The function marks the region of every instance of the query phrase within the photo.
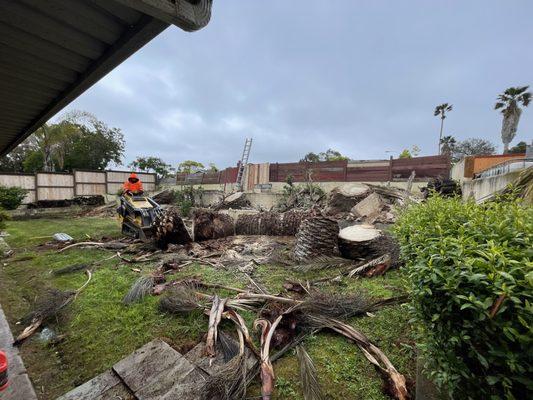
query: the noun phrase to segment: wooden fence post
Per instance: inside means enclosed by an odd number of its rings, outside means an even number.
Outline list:
[[[393,178],[393,157],[391,154],[389,161],[389,182],[392,182]]]

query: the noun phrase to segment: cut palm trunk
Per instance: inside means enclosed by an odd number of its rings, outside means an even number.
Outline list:
[[[192,241],[191,237],[184,224],[177,209],[173,208],[169,208],[163,213],[157,216],[154,222],[154,234],[157,247],[165,250],[169,244],[186,244]]]
[[[276,236],[280,235],[280,232],[282,217],[280,213],[272,212],[260,212],[262,213],[240,215],[237,219],[235,226],[235,233],[238,235],[265,235]]]
[[[352,208],[354,206],[371,193],[369,187],[363,184],[355,183],[348,183],[332,190],[329,195],[326,210],[326,214],[331,215],[335,215],[344,212],[349,212]]]
[[[235,225],[232,217],[226,214],[214,212],[209,210],[198,209],[194,211],[193,220],[193,235],[194,241],[202,241],[221,238],[234,235],[235,233]]]
[[[339,250],[343,257],[355,260],[381,256],[389,250],[391,243],[391,239],[380,230],[375,228],[371,225],[354,225],[341,230],[338,236]]]
[[[302,222],[296,236],[296,241],[294,249],[294,258],[300,261],[311,260],[319,256],[330,256],[335,254],[337,250],[338,236],[339,228],[337,222],[331,218],[320,216],[315,216],[307,219]]]
[[[282,314],[271,324],[268,320],[260,319],[254,321],[254,329],[261,328],[261,348],[260,371],[261,380],[262,384],[261,388],[262,400],[270,400],[274,386],[275,380],[275,374],[271,362],[269,352],[270,354],[270,345],[274,332],[282,318]]]
[[[292,210],[286,212],[282,214],[282,219],[281,226],[279,230],[279,234],[285,236],[295,236],[299,229],[302,222],[309,218],[313,215],[311,211],[305,210]]]

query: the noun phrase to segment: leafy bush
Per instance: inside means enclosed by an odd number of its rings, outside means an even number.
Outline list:
[[[192,208],[198,203],[202,203],[203,190],[202,186],[196,189],[192,186],[185,186],[180,190],[174,190],[175,204],[179,206],[181,215],[185,217],[189,215]]]
[[[10,187],[0,186],[0,207],[6,209],[11,210],[15,209],[20,206],[28,191],[19,187]]]
[[[395,227],[395,233],[400,243],[413,298],[411,309],[414,323],[421,328],[417,332],[419,347],[428,364],[430,376],[455,399],[525,399],[533,388],[532,342],[533,312],[533,208],[522,206],[518,201],[496,202],[480,205],[471,202],[463,203],[459,198],[445,199],[435,196],[425,203],[408,207],[400,217]]]
[[[8,221],[10,217],[9,216],[1,207],[0,210],[0,230],[5,229],[5,222],[7,219]]]

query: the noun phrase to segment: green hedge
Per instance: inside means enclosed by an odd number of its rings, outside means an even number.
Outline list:
[[[463,203],[459,198],[447,199],[433,197],[423,204],[410,206],[400,217],[395,227],[395,234],[400,242],[407,275],[411,285],[412,301],[411,309],[414,325],[420,328],[417,333],[418,346],[427,362],[431,377],[455,399],[524,399],[529,397],[533,388],[533,207],[524,207],[517,201],[507,201],[478,205],[472,202]]]
[[[28,191],[19,187],[6,187],[0,185],[0,207],[5,208],[3,209],[11,210],[15,209],[20,206]]]

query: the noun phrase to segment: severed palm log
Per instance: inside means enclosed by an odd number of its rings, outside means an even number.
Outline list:
[[[218,326],[221,320],[225,305],[227,299],[220,299],[216,294],[212,300],[212,305],[211,310],[209,314],[209,320],[207,337],[206,342],[206,355],[212,359],[216,356],[216,344],[218,336]]]
[[[79,288],[75,291],[68,291],[64,292],[59,290],[49,290],[47,294],[42,298],[39,301],[35,310],[26,317],[25,320],[30,320],[31,322],[15,340],[13,345],[20,345],[25,340],[31,336],[49,319],[57,315],[60,311],[77,298],[80,292],[88,285],[92,278],[92,274],[89,270],[85,270],[88,277],[87,281]]]
[[[354,341],[361,350],[366,358],[374,365],[375,365],[385,378],[390,393],[396,400],[406,400],[410,398],[406,385],[406,380],[404,376],[397,371],[386,355],[363,334],[351,326],[341,321],[331,318],[310,315],[306,317],[308,325],[318,328],[328,328],[344,336],[350,340]]]
[[[300,379],[302,386],[304,396],[304,400],[326,400],[318,381],[318,374],[314,363],[310,356],[302,345],[298,345],[296,348],[296,353],[300,366]]]
[[[262,400],[270,400],[271,398],[275,380],[275,376],[269,355],[270,351],[270,345],[274,332],[282,318],[284,315],[279,315],[272,325],[267,319],[258,319],[254,321],[254,329],[261,328],[261,346],[260,373],[262,384],[261,388]]]

